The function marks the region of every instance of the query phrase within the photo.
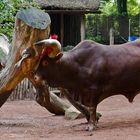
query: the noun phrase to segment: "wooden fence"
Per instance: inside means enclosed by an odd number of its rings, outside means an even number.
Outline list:
[[[101,43],[104,44],[109,44],[110,38],[110,30],[113,29],[114,39],[114,43],[116,44],[120,44],[128,41],[129,40],[129,36],[135,36],[140,37],[140,14],[136,16],[129,16],[129,20],[121,19],[121,21],[119,17],[120,16],[106,16],[99,14],[88,14],[86,17],[86,22],[85,26],[86,32],[85,30],[86,39],[90,39]],[[127,36],[128,37],[124,36],[124,34],[126,35],[127,32]],[[120,20],[122,23],[123,24],[120,24]],[[123,34],[122,33],[123,31]]]
[[[9,100],[23,100],[27,99],[30,100],[34,100],[35,98],[35,94],[33,90],[34,87],[33,86],[29,81],[29,80],[25,78],[24,80],[20,82],[12,93],[10,97],[9,96]]]
[[[20,82],[10,96],[8,100],[12,101],[17,100],[35,100],[36,96],[34,86],[33,88],[32,82],[31,84],[27,78],[24,79],[24,80]],[[57,88],[53,88],[49,87],[49,90],[52,91],[52,90],[56,92],[58,91]]]

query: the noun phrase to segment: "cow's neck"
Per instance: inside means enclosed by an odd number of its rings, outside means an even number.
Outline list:
[[[59,86],[66,87],[64,88],[68,87],[72,87],[76,85],[75,83],[76,81],[76,75],[78,75],[78,67],[75,65],[78,65],[74,62],[72,62],[72,59],[66,58],[68,59],[64,58],[63,60],[63,58],[57,63],[56,67],[55,71],[56,69],[56,75],[54,75],[55,81],[58,82]]]

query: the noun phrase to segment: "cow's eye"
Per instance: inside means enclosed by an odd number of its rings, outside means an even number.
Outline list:
[[[42,61],[42,66],[47,66],[48,64],[48,62],[46,61]]]

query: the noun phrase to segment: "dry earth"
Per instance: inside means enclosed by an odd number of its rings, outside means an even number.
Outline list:
[[[87,132],[83,130],[86,126],[86,119],[71,120],[67,120],[62,116],[56,116],[50,113],[44,108],[39,105],[34,101],[10,101],[5,103],[0,110],[0,140],[140,140],[140,95],[138,95],[132,104],[128,103],[125,97],[121,96],[117,96],[111,97],[103,101],[98,107],[98,112],[102,113],[102,117],[99,122],[97,130],[93,132]]]

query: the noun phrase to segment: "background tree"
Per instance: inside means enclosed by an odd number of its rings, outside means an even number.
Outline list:
[[[128,26],[128,22],[129,24],[128,17],[131,19],[131,24],[130,22],[131,28],[131,35],[134,35],[139,36],[140,34],[140,5],[137,0],[127,0],[127,13],[126,10],[120,10],[124,12],[121,14],[118,13],[117,2],[117,0],[111,0],[105,1],[107,0],[102,0],[100,8],[101,14],[87,14],[86,17],[86,39],[91,39],[100,42],[100,43],[109,44],[109,28],[112,26],[114,29],[115,39],[115,43],[120,43],[127,42],[128,40],[128,31],[129,33]],[[122,15],[122,16],[121,20],[119,20],[120,15]],[[127,20],[127,23],[125,19],[125,17]],[[127,16],[124,17],[124,14],[125,15]],[[126,7],[125,5],[124,7]]]
[[[124,38],[124,40],[127,40],[129,35],[129,19],[127,9],[127,0],[117,0],[117,4],[118,14],[119,26],[120,36]]]
[[[118,14],[119,15],[123,16],[121,15],[125,16],[128,16],[127,7],[127,0],[117,0],[117,4]]]

